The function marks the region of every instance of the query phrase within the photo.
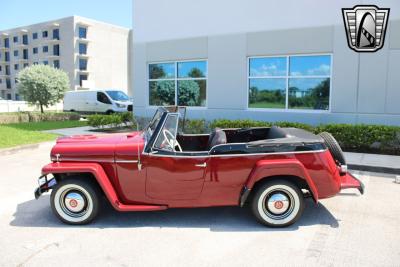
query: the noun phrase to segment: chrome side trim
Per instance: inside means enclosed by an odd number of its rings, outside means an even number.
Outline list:
[[[116,160],[115,163],[138,163],[138,160]]]
[[[109,163],[113,163],[116,162],[112,159],[108,160],[109,159],[105,159],[87,158],[77,158],[59,157],[57,160],[54,156],[53,158],[52,156],[51,161],[55,161],[59,162],[68,161],[85,162],[98,162]]]
[[[261,153],[252,153],[244,154],[246,153],[240,154],[232,154],[212,155],[193,156],[191,155],[164,155],[148,153],[143,153],[143,155],[146,155],[156,157],[166,157],[187,158],[203,158],[224,157],[233,157],[254,156],[258,156],[262,155],[265,156],[272,155],[293,154],[299,154],[318,153],[322,153],[327,151],[329,149],[325,149],[321,150],[301,151],[281,152]]]

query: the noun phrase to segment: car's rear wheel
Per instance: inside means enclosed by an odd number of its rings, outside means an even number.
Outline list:
[[[82,180],[87,178],[76,179],[78,178],[71,178],[59,182],[52,191],[50,200],[52,209],[56,216],[64,223],[79,225],[90,223],[97,215],[99,208],[100,191],[97,186],[88,181]]]
[[[267,226],[272,227],[283,227],[288,226],[296,222],[301,216],[304,209],[304,198],[301,190],[294,184],[284,180],[272,180],[274,181],[269,181],[261,185],[256,191],[252,201],[252,209],[253,213],[258,220],[258,221]]]

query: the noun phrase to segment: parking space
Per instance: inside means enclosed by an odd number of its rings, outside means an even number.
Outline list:
[[[348,190],[333,198],[323,200],[317,206],[308,198],[306,209],[300,221],[289,228],[279,229],[264,228],[253,219],[250,209],[233,207],[190,209],[175,209],[159,212],[129,213],[118,213],[105,203],[96,222],[90,225],[74,227],[61,224],[51,213],[48,194],[36,201],[33,197],[33,190],[42,165],[48,162],[51,142],[37,148],[0,156],[0,266],[39,266],[43,265],[74,266],[102,265],[141,266],[187,266],[191,265],[216,266],[306,265],[311,266],[398,266],[400,259],[400,184],[395,184],[393,177],[379,174],[365,173],[356,173],[366,185],[366,193],[362,196],[355,190]]]

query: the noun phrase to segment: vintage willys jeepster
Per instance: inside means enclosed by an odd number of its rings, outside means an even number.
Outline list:
[[[185,109],[177,107],[159,107],[148,125],[141,131],[122,134],[98,135],[82,135],[59,138],[51,153],[51,163],[43,167],[38,187],[35,192],[36,199],[43,193],[51,190],[50,203],[55,215],[62,221],[69,224],[86,224],[93,220],[99,211],[100,201],[104,196],[117,211],[158,211],[170,208],[182,208],[224,206],[250,206],[258,221],[268,226],[277,227],[288,226],[300,218],[304,208],[304,197],[311,196],[316,203],[320,199],[331,197],[346,188],[357,188],[362,194],[365,186],[348,172],[343,153],[335,139],[328,132],[317,135],[297,128],[262,127],[235,129],[215,129],[209,134],[183,134]]]

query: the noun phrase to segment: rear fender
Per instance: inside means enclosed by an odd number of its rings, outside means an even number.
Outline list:
[[[312,194],[314,201],[318,203],[318,192],[316,187],[313,181],[308,172],[302,163],[296,159],[278,159],[274,160],[262,160],[258,161],[253,169],[250,174],[246,183],[247,190],[252,189],[255,183],[263,179],[268,179],[268,177],[280,176],[284,175],[291,176],[295,176],[305,180]]]
[[[105,194],[107,198],[114,207],[118,207],[119,201],[117,195],[107,175],[101,165],[97,163],[82,163],[60,162],[52,163],[47,165],[42,168],[42,175],[52,174],[71,173],[91,173],[95,178]]]

